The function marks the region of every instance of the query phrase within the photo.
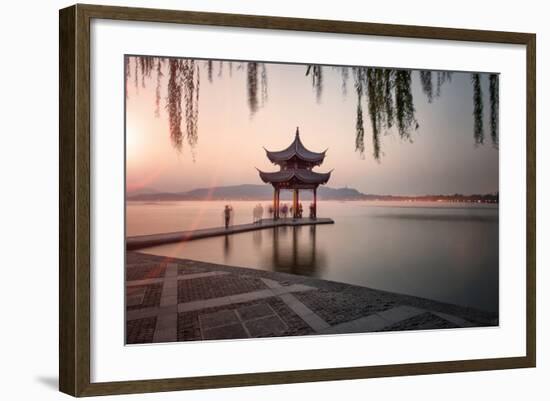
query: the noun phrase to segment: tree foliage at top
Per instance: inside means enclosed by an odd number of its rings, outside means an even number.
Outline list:
[[[412,86],[414,75],[418,76],[420,87],[428,102],[432,102],[441,95],[443,86],[452,79],[452,72],[420,70],[416,73],[410,70],[387,68],[359,67],[326,67],[318,65],[305,65],[305,76],[310,79],[317,103],[322,101],[325,74],[330,68],[340,74],[342,96],[348,96],[348,81],[352,78],[356,100],[355,149],[362,157],[366,152],[364,109],[367,112],[372,134],[370,139],[373,158],[378,161],[383,156],[380,139],[382,134],[390,133],[394,126],[401,139],[412,141],[412,133],[419,128],[415,110]],[[168,117],[170,139],[175,149],[181,150],[185,140],[193,151],[198,139],[199,94],[201,70],[205,70],[209,82],[222,77],[226,65],[231,79],[234,65],[246,72],[246,90],[247,104],[251,117],[268,103],[268,75],[265,63],[255,62],[238,63],[218,61],[216,75],[214,71],[214,61],[143,56],[133,56],[125,58],[126,93],[128,97],[128,85],[132,83],[138,92],[155,73],[155,115],[159,117],[161,106],[161,87],[163,80],[167,78],[167,94],[164,107]],[[485,143],[483,86],[481,73],[471,73],[471,81],[473,92],[473,136],[475,145],[481,145]],[[499,80],[497,74],[490,74],[488,80],[490,112],[489,117],[490,138],[494,147],[498,147]]]

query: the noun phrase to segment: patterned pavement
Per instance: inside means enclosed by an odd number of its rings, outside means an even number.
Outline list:
[[[479,311],[408,296],[299,276],[205,263],[191,260],[173,259],[127,251],[126,282],[126,343],[130,344],[200,340],[211,340],[323,334],[334,334],[489,326],[498,324],[496,317]]]

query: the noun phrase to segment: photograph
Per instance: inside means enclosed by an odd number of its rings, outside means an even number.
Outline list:
[[[125,175],[125,324],[125,344],[224,340],[430,330],[468,330],[499,325],[499,72],[489,71],[452,71],[411,69],[389,66],[307,64],[245,60],[183,58],[166,55],[125,54],[124,63],[125,89],[120,91],[124,101]]]

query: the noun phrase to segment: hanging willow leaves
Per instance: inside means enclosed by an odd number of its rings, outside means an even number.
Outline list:
[[[432,75],[432,71],[420,71],[420,78],[422,89],[427,98],[430,104],[433,100],[433,90]]]
[[[347,84],[349,77],[349,67],[340,67],[341,79],[342,79],[341,84],[342,95],[345,96],[347,95]]]
[[[169,127],[171,140],[173,145],[177,150],[181,150],[184,137],[182,130],[183,110],[182,103],[185,109],[186,139],[192,150],[198,141],[198,107],[200,84],[200,71],[194,60],[187,60],[169,59],[169,72],[167,104]]]
[[[157,61],[157,68],[156,70],[157,76],[155,92],[155,116],[158,118],[160,115],[160,111],[161,83],[163,75],[162,70],[163,59],[159,58]]]
[[[413,97],[411,87],[411,72],[404,70],[395,70],[395,78],[394,82],[395,88],[395,109],[398,132],[401,138],[410,139],[410,132],[412,128],[418,129],[418,123],[415,117],[415,110],[413,102]]]
[[[261,66],[261,103],[262,107],[267,103],[268,95],[268,84],[267,71],[266,67],[264,63],[262,63]]]
[[[253,62],[249,62],[247,65],[247,84],[248,102],[250,111],[252,116],[258,109],[258,63]]]
[[[412,91],[412,71],[387,68],[355,67],[334,67],[332,70],[340,73],[342,95],[346,97],[349,74],[353,73],[357,102],[355,131],[355,149],[363,156],[365,149],[364,137],[365,133],[363,110],[365,101],[372,132],[372,153],[376,161],[380,159],[382,152],[380,140],[381,133],[387,133],[395,126],[399,137],[410,141],[412,131],[418,129]],[[198,124],[200,81],[200,70],[205,68],[209,82],[214,80],[214,61],[197,62],[191,59],[171,59],[147,56],[138,56],[125,58],[125,73],[127,82],[133,79],[136,91],[140,86],[144,87],[154,71],[156,72],[155,105],[155,116],[160,114],[161,91],[163,78],[167,75],[167,84],[166,109],[168,116],[170,136],[173,146],[180,151],[184,140],[190,145],[192,152],[198,140]],[[253,115],[266,104],[268,97],[268,70],[266,64],[254,62],[239,62],[236,71],[244,71],[246,66],[246,92],[249,111]],[[444,84],[451,81],[452,73],[443,71],[419,71],[419,80],[422,91],[430,103],[441,94],[441,89]],[[475,144],[484,143],[483,124],[483,98],[480,74],[471,74],[471,80],[474,92],[473,99],[474,134]],[[489,76],[490,119],[491,137],[494,146],[498,147],[498,104],[499,98],[498,75],[493,74]],[[323,67],[318,65],[307,65],[305,75],[311,79],[317,102],[321,101],[325,77]],[[224,62],[219,60],[216,78],[223,79]],[[229,62],[229,76],[233,77],[233,62]],[[185,119],[185,132],[181,131]]]
[[[130,57],[126,56],[124,59],[125,83],[126,81],[125,88],[125,95],[127,99],[128,97],[128,84],[127,84],[131,76],[130,67]]]
[[[208,80],[211,83],[213,80],[213,62],[212,60],[208,60],[207,62]]]
[[[139,59],[141,70],[141,84],[142,88],[145,88],[145,78],[149,78],[155,66],[155,57],[149,56],[143,56],[139,58]]]
[[[384,69],[383,76],[384,74],[384,101],[387,129],[392,128],[393,124],[394,112],[392,92],[394,86],[393,79],[394,71],[391,69]]]
[[[322,66],[318,65],[308,65],[306,72],[306,76],[310,75],[312,80],[312,85],[315,90],[316,94],[316,99],[318,103],[321,101],[323,85],[323,73]]]
[[[383,131],[387,131],[397,124],[399,136],[410,140],[410,131],[419,127],[416,120],[411,89],[411,72],[401,70],[373,68],[353,67],[357,96],[356,135],[356,150],[362,154],[365,148],[364,141],[364,128],[362,102],[363,93],[366,93],[369,118],[371,126],[373,155],[376,160],[380,160],[381,154],[380,136]]]
[[[483,144],[484,140],[483,119],[483,102],[481,85],[479,72],[471,74],[471,79],[473,87],[473,97],[474,109],[473,113],[474,119],[474,138],[476,144]]]
[[[198,107],[200,83],[200,73],[199,69],[195,67],[195,62],[191,60],[183,64],[184,90],[186,122],[186,131],[188,143],[193,150],[198,140],[197,125],[198,127]]]
[[[365,150],[364,141],[364,127],[362,105],[363,88],[362,84],[363,78],[363,69],[354,70],[355,85],[357,96],[356,123],[356,133],[355,148],[357,152],[358,150],[362,156]]]
[[[183,134],[181,130],[182,112],[182,108],[181,104],[182,98],[182,89],[180,75],[180,67],[181,60],[175,59],[169,59],[169,74],[167,102],[168,119],[169,123],[170,137],[173,145],[177,150],[181,150]]]
[[[144,64],[145,66],[146,57],[142,57],[138,60],[140,61],[141,73],[141,84],[142,88],[145,88],[145,76],[146,76]]]
[[[452,72],[446,71],[437,71],[436,86],[436,97],[439,97],[441,94],[441,89],[446,82],[450,82],[452,78]]]
[[[498,147],[498,128],[499,119],[498,121],[499,113],[499,78],[497,74],[491,74],[489,78],[490,105],[491,109],[490,119],[491,131],[491,137],[493,146]]]
[[[136,93],[139,93],[138,84],[139,75],[138,73],[139,63],[137,59],[135,59],[134,65],[135,63],[134,80],[134,85],[136,89]]]
[[[379,139],[381,127],[381,117],[382,113],[381,102],[382,98],[381,94],[383,89],[383,82],[380,78],[382,75],[383,71],[379,69],[369,68],[368,67],[366,76],[367,78],[367,91],[369,115],[371,123],[372,133],[373,155],[376,160],[379,160],[380,156],[380,141]]]

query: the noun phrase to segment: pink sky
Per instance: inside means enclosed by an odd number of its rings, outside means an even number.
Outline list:
[[[161,102],[160,117],[155,117],[155,75],[145,80],[145,87],[135,87],[131,78],[128,85],[126,138],[127,142],[127,188],[134,189],[143,187],[172,192],[219,185],[262,184],[254,167],[269,171],[277,168],[269,163],[262,147],[279,151],[293,140],[296,125],[300,127],[302,141],[310,149],[316,151],[328,150],[324,164],[315,170],[322,172],[335,169],[328,186],[335,187],[349,186],[365,193],[411,194],[442,193],[486,193],[498,190],[498,151],[488,144],[475,148],[473,139],[472,96],[469,74],[455,73],[452,82],[443,87],[442,96],[429,105],[419,86],[417,73],[413,73],[413,94],[420,128],[412,134],[413,143],[402,140],[393,132],[381,138],[383,156],[378,163],[372,155],[370,128],[366,103],[364,109],[366,150],[364,157],[355,151],[355,123],[356,101],[352,79],[348,83],[348,96],[342,96],[340,75],[330,67],[324,68],[324,87],[321,103],[317,102],[310,78],[305,76],[305,65],[268,64],[268,102],[252,117],[247,103],[246,68],[238,70],[235,65],[230,78],[226,62],[224,74],[218,78],[218,64],[215,63],[213,83],[209,83],[204,68],[201,73],[198,131],[198,143],[193,154],[186,141],[180,154],[171,146],[165,105],[167,71],[161,87]],[[488,109],[488,95],[484,98]]]

